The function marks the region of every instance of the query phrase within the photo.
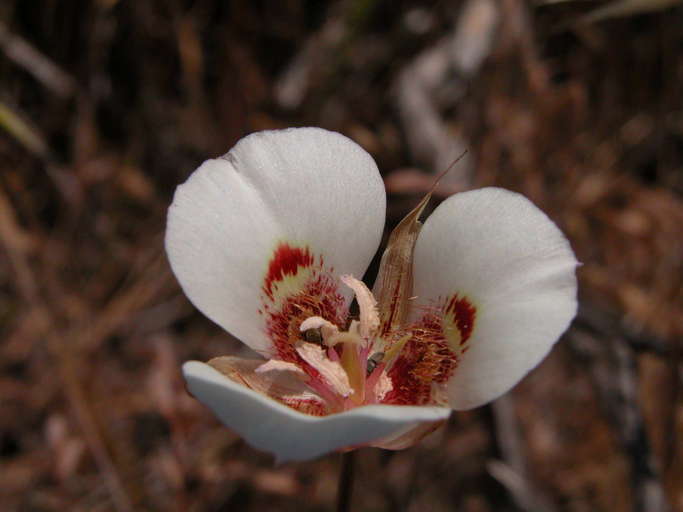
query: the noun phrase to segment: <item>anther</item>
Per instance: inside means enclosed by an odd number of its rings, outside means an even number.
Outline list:
[[[385,354],[382,352],[378,352],[369,357],[367,361],[366,372],[368,376],[369,376],[382,361]]]
[[[320,328],[312,328],[304,331],[303,336],[304,340],[310,343],[318,344],[322,344],[323,338]]]

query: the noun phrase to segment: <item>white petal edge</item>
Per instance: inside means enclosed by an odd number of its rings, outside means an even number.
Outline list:
[[[261,289],[271,255],[279,242],[307,245],[313,253],[324,257],[326,266],[335,268],[335,274],[348,273],[359,277],[363,275],[380,242],[385,218],[386,197],[382,180],[373,158],[354,142],[342,135],[318,128],[297,128],[254,133],[242,139],[223,157],[204,162],[176,191],[169,210],[165,244],[171,266],[188,298],[205,315],[261,354],[271,355],[271,344],[264,332],[258,311],[261,307]],[[340,290],[350,301],[351,291],[342,286]]]
[[[199,400],[211,409],[224,424],[239,434],[253,447],[274,454],[278,462],[312,459],[341,448],[366,444],[373,441],[403,433],[424,422],[431,422],[447,419],[451,409],[440,407],[370,405],[323,417],[317,417],[300,413],[229,379],[208,365],[197,361],[188,361],[182,367],[189,391]]]
[[[499,188],[486,188],[453,195],[442,203],[426,221],[416,243],[414,262],[414,293],[418,298],[412,316],[417,317],[419,308],[456,293],[466,296],[477,307],[477,316],[469,346],[448,385],[449,404],[455,409],[462,410],[477,407],[496,398],[511,388],[544,358],[575,316],[577,307],[576,259],[567,239],[549,217],[522,195]]]

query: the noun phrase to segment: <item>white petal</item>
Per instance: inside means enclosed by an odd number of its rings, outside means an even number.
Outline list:
[[[434,422],[447,418],[451,410],[441,407],[424,407],[373,405],[361,407],[342,413],[319,417],[303,414],[236,383],[204,363],[192,361],[183,364],[183,370],[190,392],[212,410],[224,424],[241,435],[253,447],[273,453],[278,461],[310,459],[341,448],[361,445],[407,431],[424,422]]]
[[[456,409],[470,409],[494,399],[511,388],[546,355],[574,317],[577,309],[575,268],[577,263],[568,241],[554,223],[541,211],[522,195],[498,188],[487,188],[454,195],[442,203],[427,220],[417,240],[414,263],[414,292],[418,297],[416,306],[429,305],[457,294],[468,299],[476,308],[474,327],[468,346],[448,386],[449,404]],[[418,315],[419,308],[413,308],[412,316]]]
[[[265,354],[272,353],[258,311],[262,307],[261,293],[269,261],[280,242],[309,247],[314,256],[323,256],[326,267],[334,267],[335,272],[362,276],[380,242],[385,216],[385,194],[382,181],[373,159],[353,141],[339,134],[314,127],[253,133],[244,138],[225,156],[204,162],[176,191],[168,216],[166,247],[171,265],[183,289],[195,306],[210,318],[254,349]],[[351,293],[340,289],[349,299]]]

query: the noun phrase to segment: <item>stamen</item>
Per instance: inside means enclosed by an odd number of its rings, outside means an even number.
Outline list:
[[[311,316],[302,322],[299,328],[300,332],[305,333],[311,330],[319,330],[322,335],[322,340],[328,345],[327,341],[339,333],[338,327],[332,323],[319,316]]]
[[[341,343],[360,346],[363,342],[361,338],[357,335],[351,332],[341,332],[336,334],[326,341],[326,346],[332,347],[336,345]]]
[[[368,358],[366,366],[366,374],[368,377],[383,360],[385,355],[383,352],[377,352]]]
[[[322,332],[318,329],[308,329],[303,332],[305,341],[310,343],[321,344],[323,343],[323,337]]]
[[[323,348],[314,344],[303,342],[296,345],[296,350],[303,360],[309,364],[318,371],[327,385],[338,394],[344,397],[351,395],[353,391],[349,382],[349,377],[340,363],[328,359]]]
[[[332,347],[331,347],[327,349],[327,355],[329,359],[335,362],[339,362],[340,360],[339,355],[336,349]]]
[[[345,343],[342,350],[341,360],[341,364],[345,371],[349,379],[350,384],[353,389],[350,399],[357,405],[363,404],[365,398],[365,383],[366,377],[362,369],[359,355],[358,346],[354,343]]]
[[[344,284],[351,288],[354,292],[360,309],[360,335],[367,340],[374,336],[378,329],[380,324],[379,313],[377,307],[377,302],[368,287],[361,281],[350,275],[342,275],[340,278]]]

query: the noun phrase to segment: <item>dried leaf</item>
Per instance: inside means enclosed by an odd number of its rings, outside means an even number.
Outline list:
[[[431,197],[431,191],[420,202],[396,227],[391,234],[387,247],[382,257],[378,276],[373,289],[373,293],[377,299],[380,318],[380,326],[379,335],[384,336],[389,332],[402,326],[406,318],[408,309],[408,301],[412,294],[413,282],[412,272],[413,254],[415,243],[422,225],[419,218]]]

